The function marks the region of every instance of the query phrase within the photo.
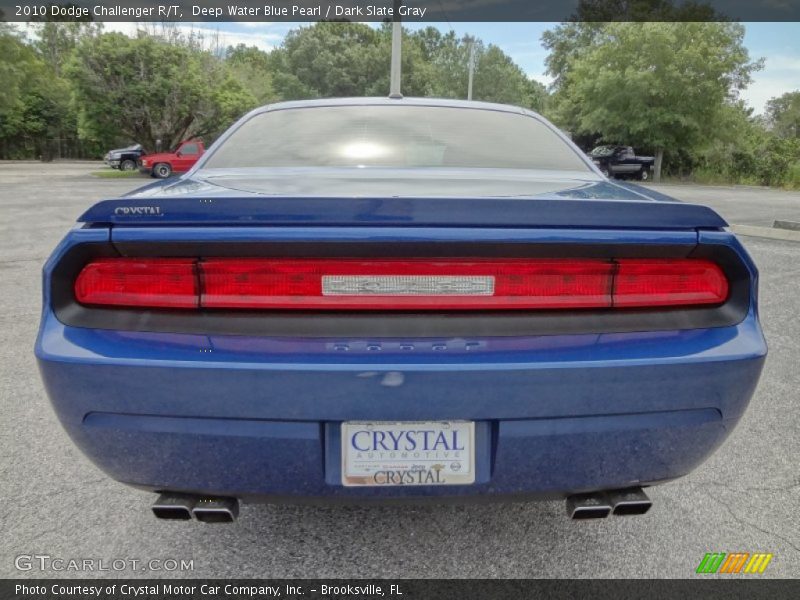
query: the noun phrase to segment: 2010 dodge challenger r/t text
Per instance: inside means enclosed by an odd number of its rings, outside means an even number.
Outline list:
[[[606,179],[583,153],[542,117],[523,109],[493,104],[423,99],[357,99],[278,103],[247,114],[217,141],[188,174],[88,208],[44,267],[44,306],[36,353],[48,394],[63,426],[85,454],[114,479],[161,494],[152,509],[161,518],[225,521],[237,517],[240,501],[336,501],[468,498],[565,498],[572,518],[644,513],[651,505],[642,488],[686,475],[720,445],[741,417],[757,384],[767,350],[757,316],[757,268],[722,218],[707,207],[681,203],[656,192]]]

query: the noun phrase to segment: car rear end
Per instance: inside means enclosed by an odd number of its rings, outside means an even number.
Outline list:
[[[757,314],[757,269],[741,245],[711,209],[648,197],[597,179],[597,194],[619,198],[587,200],[586,185],[570,183],[568,194],[533,197],[273,197],[190,193],[196,182],[167,198],[132,198],[103,202],[86,213],[45,265],[43,316],[36,351],[47,392],[66,431],[91,460],[117,481],[178,497],[280,501],[562,497],[613,490],[632,490],[687,475],[723,442],[743,414],[755,388],[767,353]]]
[[[36,349],[46,386],[64,426],[83,450],[115,479],[150,488],[244,496],[384,497],[414,495],[560,493],[652,483],[686,474],[721,443],[743,412],[757,382],[766,350],[756,314],[756,271],[740,244],[727,231],[505,228],[353,227],[112,227],[95,224],[74,229],[46,266],[43,325]],[[474,421],[474,483],[465,486],[347,487],[342,476],[341,427],[346,421]],[[370,295],[399,273],[399,295]],[[526,273],[537,273],[551,288],[525,290]],[[523,295],[495,297],[516,278]],[[324,277],[335,292],[337,280],[341,294],[320,296]],[[268,283],[283,271],[277,293]],[[681,278],[699,290],[681,289]]]

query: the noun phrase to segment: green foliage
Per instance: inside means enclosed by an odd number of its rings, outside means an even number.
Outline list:
[[[104,32],[98,23],[35,23],[33,41],[25,40],[13,27],[0,23],[0,80],[0,157],[64,155],[64,148],[54,148],[54,140],[68,141],[78,154],[100,155],[109,148],[137,141],[152,150],[160,139],[162,148],[171,147],[187,137],[199,136],[210,142],[241,115],[256,106],[282,100],[323,97],[360,96],[384,96],[388,93],[391,52],[391,25],[374,28],[361,23],[322,22],[292,30],[280,47],[268,53],[245,45],[220,49],[215,38],[196,33],[184,34],[174,26],[142,26],[136,37]],[[466,97],[470,42],[474,44],[476,60],[474,98],[542,109],[547,95],[545,87],[529,79],[499,48],[429,28],[415,32],[404,31],[403,58],[403,93],[410,96]]]
[[[661,159],[666,149],[668,161],[680,149],[692,153],[718,136],[725,107],[736,100],[738,92],[750,83],[752,72],[762,67],[762,61],[752,62],[743,43],[744,27],[738,23],[720,22],[626,22],[622,23],[570,23],[561,25],[543,37],[544,45],[552,51],[547,62],[549,71],[555,78],[551,116],[565,128],[579,135],[593,135],[603,141],[621,143],[654,150],[656,157],[656,178],[660,173]]]
[[[800,144],[796,143],[800,114],[800,92],[789,93],[768,102],[766,120],[754,117],[736,97],[751,81],[751,74],[762,66],[762,61],[751,61],[743,44],[744,26],[723,21],[703,5],[687,3],[675,8],[666,0],[616,0],[612,2],[583,0],[576,16],[590,21],[563,23],[543,35],[542,43],[549,52],[546,64],[553,83],[546,114],[588,146],[599,141],[629,144],[644,152],[663,152],[666,169],[670,174],[710,183],[732,183],[800,187]],[[665,20],[686,20],[699,22],[619,23],[601,22],[623,15],[633,21],[652,10],[661,11]]]
[[[784,186],[793,189],[800,189],[800,158],[797,158],[793,163],[789,165],[784,183]]]
[[[407,35],[411,44],[420,48],[421,59],[430,65],[429,83],[429,94],[419,94],[447,98],[465,98],[468,87],[468,73],[470,46],[473,46],[475,69],[473,85],[473,99],[485,101],[512,104],[541,111],[544,106],[547,93],[543,85],[528,78],[518,65],[496,45],[487,46],[482,42],[469,37],[457,38],[454,32],[442,33],[432,26]]]
[[[186,138],[207,135],[216,135],[244,111],[255,106],[257,101],[226,69],[224,63],[210,53],[198,50],[188,43],[175,43],[142,33],[134,39],[115,32],[82,39],[75,49],[72,60],[66,65],[65,72],[72,82],[75,104],[78,108],[82,130],[85,135],[102,135],[112,129],[152,150],[160,139],[162,147],[173,147]]]
[[[26,43],[17,31],[5,24],[0,29],[0,52],[5,58],[0,63],[0,78],[4,82],[0,89],[0,155],[11,157],[37,156],[49,161],[56,151],[52,140],[64,138],[64,130],[74,131],[74,114],[69,109],[69,88],[67,82],[59,76],[56,68],[34,49]]]
[[[800,90],[792,92],[786,93],[779,97],[770,99],[766,107],[766,115],[768,123],[776,134],[782,137],[800,138]]]
[[[754,119],[748,110],[739,103],[729,103],[719,114],[715,130],[720,133],[696,148],[690,163],[693,179],[708,183],[733,183],[800,188],[800,138],[785,138],[777,136],[765,129],[759,119]]]
[[[322,22],[314,25],[293,30],[288,34],[280,48],[273,51],[276,74],[273,84],[281,98],[298,98],[353,96],[365,95],[368,88],[380,76],[375,69],[376,57],[380,52],[379,33],[367,25],[358,23]]]
[[[604,139],[611,141],[625,140],[628,144],[657,148],[696,144],[711,133],[709,129],[726,100],[750,81],[750,73],[760,65],[751,62],[742,43],[744,27],[731,23],[610,23],[597,30],[593,23],[587,27],[593,38],[590,45],[566,60],[555,100],[554,117],[574,132],[601,132]]]
[[[543,35],[549,74],[553,77],[552,94],[525,74],[499,47],[431,27],[403,32],[403,93],[408,96],[466,98],[471,48],[475,56],[473,99],[514,104],[542,111],[587,144],[602,140],[633,145],[644,153],[663,148],[666,171],[704,181],[800,187],[800,90],[770,100],[765,118],[754,117],[736,97],[761,63],[751,61],[743,45],[743,26],[733,23],[606,23],[608,10],[632,20],[655,9],[670,19],[698,21],[721,20],[702,4],[684,3],[677,7],[667,0],[583,0],[576,15],[588,21],[563,23]],[[34,37],[27,39],[12,26],[0,22],[0,158],[101,155],[107,149],[136,141],[152,149],[159,138],[165,148],[193,135],[210,142],[248,109],[275,101],[316,97],[383,96],[388,92],[391,49],[391,25],[374,28],[360,23],[322,22],[293,30],[279,48],[269,52],[241,45],[222,50],[198,35],[183,36],[176,28],[148,29],[133,38],[103,31],[96,23],[40,23],[34,25]]]
[[[31,77],[31,71],[37,67],[37,58],[33,50],[25,44],[19,32],[11,25],[4,23],[0,23],[0,54],[3,58],[0,62],[0,81],[4,82],[0,88],[0,112],[4,113],[16,105],[25,89],[29,84]]]
[[[259,105],[265,105],[277,99],[272,80],[270,55],[255,47],[249,47],[242,44],[228,48],[225,59],[231,74],[255,99]]]
[[[545,86],[538,82],[527,78],[520,68],[498,47],[490,44],[478,57],[474,86],[474,98],[486,101],[519,105],[539,111],[543,109],[547,95]]]
[[[95,171],[91,173],[92,176],[105,179],[121,179],[141,177],[141,173],[136,170],[128,171],[122,171],[114,169],[105,169],[101,171]]]
[[[391,26],[386,24],[377,30],[359,23],[323,22],[291,31],[282,46],[270,54],[273,86],[278,96],[284,99],[298,99],[318,97],[382,96],[388,94],[391,51]],[[402,92],[408,96],[428,96],[450,98],[465,98],[467,94],[470,44],[474,42],[476,64],[473,91],[473,99],[509,103],[537,109],[543,106],[546,95],[544,86],[529,79],[515,63],[496,46],[486,46],[479,40],[457,38],[454,32],[443,33],[431,26],[415,32],[404,31],[402,62]]]
[[[51,66],[56,75],[60,76],[65,63],[70,57],[72,52],[82,38],[86,36],[92,36],[100,34],[102,30],[102,25],[89,22],[44,22],[33,24],[37,37],[32,45],[38,52],[41,58]]]
[[[0,114],[7,118],[7,112],[15,107],[23,94],[25,89],[29,87],[31,79],[31,72],[38,67],[36,55],[22,40],[21,36],[13,26],[0,22],[0,52],[4,58],[0,63],[0,80],[4,83],[0,88]]]

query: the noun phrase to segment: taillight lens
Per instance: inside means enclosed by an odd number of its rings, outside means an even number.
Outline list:
[[[620,259],[388,259],[382,260],[342,259],[220,258],[202,260],[180,259],[119,258],[94,260],[83,269],[75,284],[75,297],[82,304],[162,308],[368,310],[515,310],[685,306],[723,303],[728,297],[728,282],[719,267],[711,261],[696,259]]]
[[[724,302],[728,298],[729,287],[727,279],[719,267],[709,260],[619,260],[614,289],[614,307],[641,307],[718,304]]]
[[[197,308],[199,303],[199,290],[197,274],[197,261],[192,259],[107,258],[95,260],[84,267],[74,285],[76,299],[82,304],[130,307]]]
[[[606,261],[534,260],[430,260],[243,259],[239,260],[217,259],[202,262],[203,284],[201,306],[212,308],[271,308],[369,310],[566,308],[610,306],[612,262]]]

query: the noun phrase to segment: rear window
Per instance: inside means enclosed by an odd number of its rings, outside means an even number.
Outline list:
[[[524,115],[497,111],[444,107],[406,106],[337,106],[275,110],[259,114],[245,123],[228,138],[205,164],[205,168],[274,167],[432,167],[575,170],[584,171],[590,170],[572,148],[544,123]]]

